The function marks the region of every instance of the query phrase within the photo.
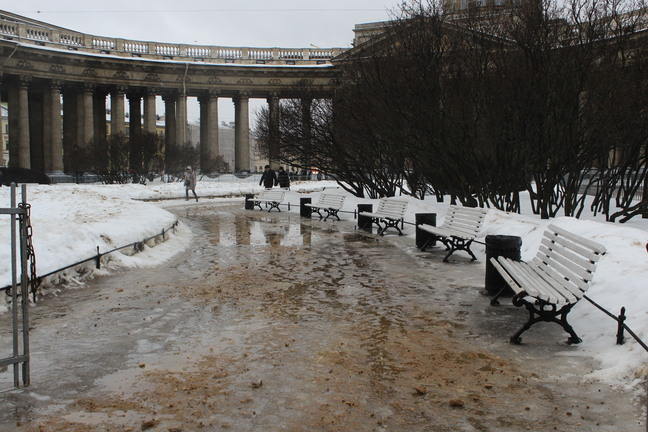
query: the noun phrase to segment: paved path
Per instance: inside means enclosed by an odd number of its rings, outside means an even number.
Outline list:
[[[458,254],[450,263],[442,263],[443,251],[418,252],[412,238],[389,235],[381,238],[355,229],[354,221],[330,222],[304,220],[294,213],[272,213],[242,210],[242,206],[199,204],[173,209],[195,234],[193,250],[158,268],[126,271],[95,279],[83,287],[43,299],[32,311],[32,384],[30,388],[0,394],[0,430],[5,431],[354,431],[644,431],[642,405],[629,394],[582,378],[597,366],[563,341],[567,339],[558,326],[546,325],[525,334],[525,346],[509,345],[508,338],[526,318],[524,311],[506,304],[492,308],[483,294],[484,261],[472,262]]]

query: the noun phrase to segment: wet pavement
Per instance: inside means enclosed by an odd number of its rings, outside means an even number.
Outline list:
[[[0,431],[355,431],[645,431],[645,402],[637,394],[583,379],[597,365],[565,343],[566,336],[557,325],[541,324],[524,334],[524,345],[509,345],[508,339],[526,319],[526,313],[503,298],[501,307],[491,307],[484,291],[484,259],[474,263],[459,253],[444,264],[442,247],[419,252],[412,237],[389,235],[381,237],[356,229],[354,220],[333,221],[305,220],[295,213],[244,210],[242,204],[201,204],[171,209],[194,232],[193,248],[160,267],[123,271],[94,279],[82,287],[46,297],[31,309],[32,386],[0,393]],[[9,340],[8,316],[0,317],[2,345]],[[0,374],[0,389],[11,389],[11,374]]]

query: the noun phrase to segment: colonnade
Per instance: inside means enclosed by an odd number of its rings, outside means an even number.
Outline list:
[[[164,104],[165,128],[164,144],[166,149],[187,144],[187,95],[180,90],[161,90],[151,87],[130,87],[126,85],[103,86],[92,83],[74,83],[57,80],[32,79],[28,76],[4,76],[2,80],[2,100],[8,102],[9,166],[39,170],[48,173],[78,172],[88,169],[81,160],[75,157],[93,145],[98,148],[106,145],[108,135],[122,133],[132,136],[145,132],[156,133],[156,97],[161,96]],[[220,154],[218,108],[219,92],[215,90],[205,90],[197,94],[200,107],[200,167],[203,172],[212,172],[214,159]],[[235,171],[250,171],[250,158],[249,93],[242,91],[232,98],[235,108]],[[130,149],[130,167],[138,170],[142,165],[142,149],[132,145]],[[270,109],[274,114],[278,107],[278,96],[270,99]],[[110,94],[110,120],[108,129],[107,122],[106,102]],[[126,102],[129,108],[129,122],[126,121]],[[170,167],[173,161],[166,160],[165,164]]]

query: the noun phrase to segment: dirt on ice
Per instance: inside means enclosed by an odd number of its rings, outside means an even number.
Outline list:
[[[193,233],[192,247],[162,267],[123,270],[88,281],[85,285],[42,298],[31,310],[31,386],[0,393],[0,430],[21,432],[152,431],[408,431],[645,431],[645,402],[640,396],[585,377],[598,365],[565,342],[567,335],[555,324],[539,324],[525,334],[523,345],[511,345],[507,339],[526,321],[526,312],[511,305],[507,298],[494,308],[484,294],[484,250],[476,263],[458,253],[444,264],[442,247],[419,252],[412,237],[388,234],[383,237],[357,229],[350,214],[339,222],[302,219],[296,214],[244,210],[242,205],[197,204],[172,209]]]

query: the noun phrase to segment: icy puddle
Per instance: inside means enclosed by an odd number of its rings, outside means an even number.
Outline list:
[[[355,431],[514,431],[537,430],[590,431],[643,431],[641,406],[628,395],[581,378],[595,366],[572,352],[557,328],[529,334],[529,345],[511,346],[507,340],[524,319],[524,311],[508,306],[492,308],[483,294],[483,263],[442,263],[443,251],[418,253],[411,238],[388,235],[382,238],[356,229],[354,221],[328,222],[301,219],[297,213],[248,211],[239,206],[204,205],[174,209],[195,234],[193,247],[163,267],[120,272],[91,281],[87,286],[46,298],[33,308],[32,355],[32,387],[3,393],[0,402],[1,431]]]

